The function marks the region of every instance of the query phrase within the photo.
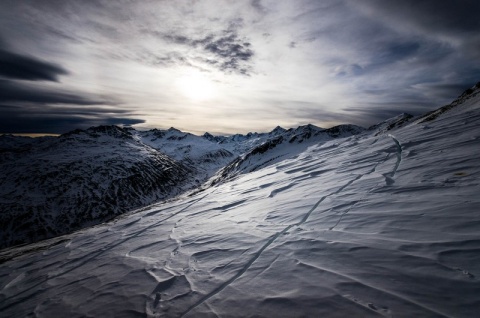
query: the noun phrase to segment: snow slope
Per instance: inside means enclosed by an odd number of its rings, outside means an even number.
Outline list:
[[[47,241],[1,251],[0,286],[0,311],[4,317],[94,317],[392,317],[476,317],[480,309],[480,214],[478,208],[480,204],[480,97],[465,100],[426,123],[414,122],[378,135],[372,132],[314,144],[296,156],[235,177],[231,180],[172,201],[150,206],[106,224]]]

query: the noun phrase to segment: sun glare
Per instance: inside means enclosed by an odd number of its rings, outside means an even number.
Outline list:
[[[183,76],[177,80],[176,85],[179,89],[182,94],[193,101],[201,101],[210,99],[214,97],[215,93],[215,87],[213,82],[209,78],[202,74],[198,73],[191,73]]]

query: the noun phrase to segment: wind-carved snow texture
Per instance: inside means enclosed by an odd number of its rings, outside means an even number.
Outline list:
[[[471,98],[454,109],[443,113],[427,124],[415,122],[388,130],[394,137],[369,131],[365,134],[316,143],[290,157],[195,193],[189,193],[170,201],[143,208],[109,223],[43,242],[1,250],[0,255],[0,312],[6,317],[94,316],[99,317],[141,316],[156,317],[296,317],[476,317],[480,309],[480,238],[480,216],[478,212],[480,185],[480,100]],[[387,185],[385,174],[396,181]]]
[[[397,160],[393,169],[391,173],[387,174],[384,174],[386,184],[389,185],[393,184],[394,182],[393,178],[400,164],[401,160],[402,148],[400,143],[395,137],[390,134],[387,135],[392,138],[395,143],[397,147],[396,154]],[[378,182],[374,187],[371,188],[366,191],[364,196],[357,201],[353,201],[347,209],[341,214],[339,219],[333,226],[328,229],[333,230],[341,221],[346,214],[350,212],[352,208],[356,206],[358,203],[363,201],[367,197],[370,192],[378,186]],[[368,174],[375,172],[378,165],[388,160],[389,156],[388,154],[383,161],[376,164],[372,170]],[[376,138],[372,144],[376,143],[377,139]]]

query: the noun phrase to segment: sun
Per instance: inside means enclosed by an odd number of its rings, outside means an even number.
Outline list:
[[[194,101],[202,101],[214,98],[215,92],[215,86],[213,82],[206,76],[198,72],[193,72],[180,77],[176,82],[176,86],[184,96]]]

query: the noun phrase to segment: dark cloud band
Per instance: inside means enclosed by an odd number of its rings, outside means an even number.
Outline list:
[[[11,105],[0,104],[0,112],[2,115],[0,118],[0,133],[50,133],[59,134],[67,132],[77,128],[84,129],[94,126],[101,125],[133,125],[146,122],[142,119],[130,118],[126,116],[132,115],[127,112],[118,113],[107,108],[85,108],[79,111],[66,108],[53,108],[46,106],[42,108],[36,107],[22,107]]]
[[[0,80],[0,102],[21,103],[56,104],[92,105],[113,103],[103,100],[99,100],[83,97],[76,94],[63,92],[45,88],[38,88],[13,81]]]
[[[55,64],[42,61],[35,58],[7,51],[3,49],[0,49],[0,76],[11,79],[15,79],[37,81],[41,80],[52,81],[58,81],[58,76],[68,74],[68,72],[62,67]]]

